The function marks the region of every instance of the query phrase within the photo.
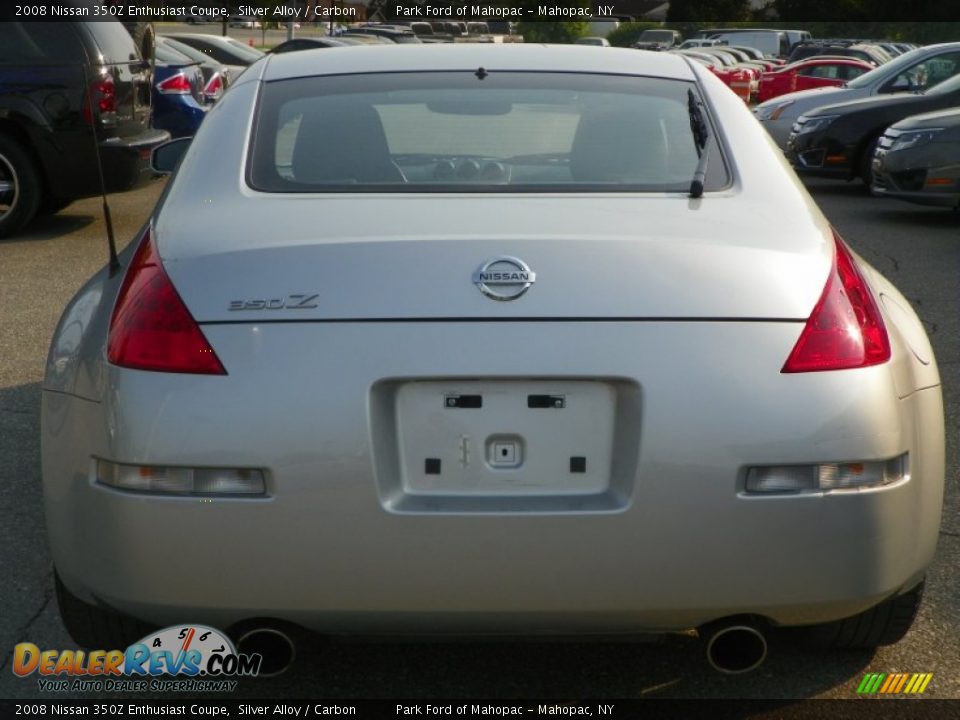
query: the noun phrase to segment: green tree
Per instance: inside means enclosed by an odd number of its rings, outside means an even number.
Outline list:
[[[525,42],[544,43],[571,43],[579,38],[590,34],[589,21],[564,21],[558,22],[539,20],[536,21],[518,22],[518,30],[523,37]],[[535,0],[520,0],[517,5],[525,10],[535,10],[544,3]],[[588,0],[573,0],[562,4],[564,8],[576,8],[585,9],[590,7]],[[558,8],[561,4],[557,4]]]
[[[622,47],[631,47],[643,31],[649,29],[657,29],[662,27],[661,23],[649,21],[635,21],[631,22],[621,22],[619,26],[607,35],[607,39],[613,46]]]
[[[589,32],[589,23],[585,21],[551,22],[532,21],[530,22],[519,22],[518,28],[526,43],[572,43],[578,38],[587,36]]]

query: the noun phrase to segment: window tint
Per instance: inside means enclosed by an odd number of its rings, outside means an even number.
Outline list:
[[[806,72],[802,72],[800,73],[811,77],[827,79],[836,79],[840,78],[840,67],[833,65],[818,65],[806,69]]]
[[[81,64],[87,62],[80,39],[74,31],[70,23],[60,22],[0,22],[0,64]]]
[[[923,54],[924,50],[918,49],[902,55],[885,64],[866,73],[849,83],[849,87],[857,88],[869,86],[881,78],[889,78],[893,77],[916,64],[918,61],[918,56]]]
[[[188,65],[195,62],[182,53],[164,44],[157,44],[155,51],[156,59],[161,62],[178,65]]]
[[[843,69],[843,73],[842,77],[847,80],[851,80],[856,78],[868,71],[864,67],[852,66],[845,66]]]
[[[906,74],[914,81],[914,85],[921,89],[932,87],[952,77],[960,72],[960,51],[954,53],[946,54],[931,58],[917,65]]]
[[[372,185],[379,191],[480,191],[499,192],[550,191],[687,191],[698,159],[689,123],[687,92],[691,83],[660,79],[563,73],[491,73],[480,82],[474,73],[449,72],[308,78],[269,82],[262,92],[251,160],[250,183],[259,190],[299,192],[362,192]],[[708,187],[725,184],[724,162],[719,158],[712,164]]]

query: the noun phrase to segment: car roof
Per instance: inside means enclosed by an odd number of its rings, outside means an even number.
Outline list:
[[[449,44],[434,44],[355,47],[346,52],[340,48],[308,50],[271,56],[261,78],[267,81],[313,75],[362,73],[384,71],[420,71],[464,69],[550,71],[642,75],[692,81],[696,78],[685,59],[672,54],[611,47],[610,53],[597,53],[592,47],[575,45],[499,44],[467,43]],[[332,53],[338,53],[336,63],[317,63],[314,54],[321,52],[328,61]]]

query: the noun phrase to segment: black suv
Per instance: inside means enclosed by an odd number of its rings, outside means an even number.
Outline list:
[[[97,195],[100,191],[97,157],[99,153],[107,193],[128,190],[146,183],[152,176],[148,163],[151,150],[170,137],[166,132],[150,129],[151,65],[143,60],[129,32],[118,22],[0,22],[0,237],[11,235],[37,214],[56,212],[75,199]]]

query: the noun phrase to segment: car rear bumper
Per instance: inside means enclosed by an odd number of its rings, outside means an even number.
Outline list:
[[[230,375],[210,378],[109,369],[102,403],[46,391],[43,398],[44,488],[53,559],[72,592],[154,622],[201,621],[223,626],[252,617],[274,617],[326,632],[620,632],[685,628],[733,614],[752,613],[786,625],[823,622],[857,613],[916,583],[932,559],[938,532],[943,486],[943,416],[939,387],[897,395],[891,364],[855,371],[784,376],[778,372],[800,330],[796,323],[525,323],[419,324],[415,323],[315,324],[308,335],[295,323],[203,326]],[[397,392],[414,381],[515,383],[522,390],[535,381],[601,380],[620,394],[614,420],[621,429],[615,481],[585,493],[610,496],[606,506],[568,495],[556,503],[530,502],[522,488],[489,508],[464,489],[467,507],[426,492],[411,506],[396,501],[423,488],[397,479],[406,433],[435,422],[438,435],[451,421],[438,401],[437,418],[406,418]],[[265,468],[268,496],[256,499],[161,497],[114,490],[94,482],[94,456],[121,462]],[[741,488],[746,465],[893,458],[909,452],[910,478],[879,489],[804,495],[748,497]],[[523,425],[503,425],[497,432],[524,434]],[[900,352],[892,364],[911,362]]]
[[[145,186],[155,175],[150,167],[150,158],[153,149],[170,139],[170,134],[164,130],[153,129],[133,138],[110,138],[100,143],[100,152],[107,192],[122,192]],[[89,194],[95,194],[100,190],[96,189]]]

